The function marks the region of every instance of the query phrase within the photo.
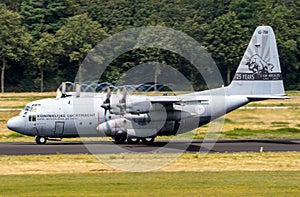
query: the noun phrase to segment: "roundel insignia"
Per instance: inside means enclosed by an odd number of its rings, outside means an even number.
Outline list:
[[[205,107],[201,105],[198,105],[196,108],[196,113],[199,114],[199,115],[204,113],[205,111]]]

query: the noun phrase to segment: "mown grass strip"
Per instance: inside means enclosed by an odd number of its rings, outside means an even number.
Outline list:
[[[147,173],[132,173],[90,174],[70,174],[48,175],[28,175],[6,176],[0,176],[0,195],[5,196],[300,196],[300,191],[299,187],[300,179],[300,173],[287,171],[279,172],[245,172],[236,171],[232,172],[183,172],[169,173],[165,172]]]
[[[219,153],[202,155],[198,153],[187,153],[180,156],[177,154],[166,153],[146,154],[115,154],[91,155],[86,154],[70,155],[59,154],[53,155],[38,155],[0,156],[0,175],[42,174],[90,173],[96,173],[101,172],[106,173],[121,172],[113,168],[122,166],[122,170],[127,168],[123,167],[128,167],[127,169],[150,169],[156,166],[163,167],[155,171],[166,172],[191,171],[195,172],[220,171],[296,171],[300,170],[300,152],[259,152],[255,153]],[[132,168],[133,163],[135,168]]]
[[[271,139],[278,138],[300,138],[300,129],[296,128],[289,128],[269,129],[262,129],[256,130],[240,128],[236,128],[236,129],[222,133],[222,134],[221,138],[228,139],[236,139],[255,138],[267,138]]]

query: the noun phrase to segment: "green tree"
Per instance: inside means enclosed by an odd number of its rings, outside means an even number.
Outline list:
[[[0,0],[0,4],[2,4],[6,5],[8,9],[18,12],[20,10],[20,6],[23,0]]]
[[[266,4],[265,0],[232,0],[229,6],[229,10],[236,13],[237,14],[237,18],[241,23],[242,27],[248,27],[251,32],[255,30],[255,29],[258,25],[262,25],[258,19],[261,12],[266,8]]]
[[[165,1],[157,0],[146,1],[142,0],[113,0],[109,1],[103,0],[9,0],[0,0],[0,4],[6,5],[6,10],[19,12],[20,16],[1,14],[1,67],[2,71],[13,76],[6,77],[5,83],[11,86],[7,90],[18,90],[17,86],[31,90],[37,90],[30,86],[36,85],[41,86],[40,82],[44,81],[44,89],[53,87],[62,80],[71,80],[76,73],[78,66],[90,49],[107,36],[106,32],[113,34],[134,27],[153,25],[169,27],[186,33],[207,47],[212,53],[223,75],[229,81],[231,71],[237,66],[253,31],[257,25],[263,24],[272,26],[275,32],[285,84],[288,89],[300,89],[300,36],[300,0],[199,0],[195,1],[185,0],[169,0]],[[174,66],[200,88],[203,80],[184,59],[175,54],[163,50],[157,51],[146,49],[141,49],[126,53],[118,58],[113,62],[115,66],[107,68],[104,75],[106,80],[112,81],[118,79],[121,73],[136,65],[150,61],[165,63]],[[33,47],[29,51],[32,55],[21,57],[27,52],[23,49],[29,44],[24,44],[29,38],[27,33],[17,34],[16,31],[25,32],[22,26],[26,27],[28,33],[33,37],[32,41]],[[64,49],[59,54],[55,54],[52,50],[59,42]],[[11,31],[15,25],[6,24],[20,20],[15,31]],[[52,37],[48,34],[54,34],[60,41],[52,43]],[[12,43],[9,47],[4,47],[7,42]],[[11,49],[13,45],[18,45],[17,49]],[[32,56],[33,50],[37,57]],[[5,49],[11,51],[3,53]],[[52,68],[56,64],[57,70]],[[247,33],[245,28],[250,29]],[[17,72],[22,69],[26,71]],[[36,83],[32,83],[32,78]]]
[[[63,54],[69,58],[70,62],[75,62],[78,66],[79,69],[82,63],[82,62],[89,51],[101,41],[108,36],[108,35],[99,23],[90,19],[87,14],[83,14],[68,18],[66,24],[62,28],[57,31],[56,35],[57,41],[61,43],[63,48]]]
[[[61,27],[62,23],[62,18],[67,17],[65,13],[65,12],[67,8],[66,7],[65,2],[58,0],[46,0],[42,1],[38,0],[26,0],[28,1],[23,1],[21,5],[21,10],[20,12],[23,17],[23,22],[26,26],[30,32],[31,34],[36,40],[40,38],[41,34],[45,32],[52,33],[54,33]]]
[[[207,48],[212,54],[212,56],[221,70],[226,70],[227,75],[226,80],[227,78],[227,84],[229,84],[231,80],[231,71],[236,69],[241,58],[246,48],[249,36],[244,36],[249,34],[247,28],[243,28],[237,18],[235,12],[230,12],[215,19],[209,27],[208,26],[207,34],[204,39],[206,40],[204,44]]]
[[[0,6],[0,25],[1,29],[0,34],[0,42],[1,74],[1,91],[3,94],[5,86],[4,83],[5,75],[5,71],[10,66],[7,64],[8,60],[15,61],[21,60],[22,55],[26,54],[26,47],[28,47],[30,39],[30,36],[25,30],[21,23],[21,16],[17,13],[9,10],[4,6]]]
[[[135,20],[133,11],[134,11],[133,7],[137,6],[138,2],[125,1],[115,0],[108,1],[104,0],[90,0],[88,5],[87,12],[92,19],[96,21],[104,27],[106,28],[107,32],[111,34],[133,27]]]
[[[274,29],[276,37],[280,59],[281,66],[283,71],[284,79],[286,83],[288,88],[296,89],[300,89],[300,44],[299,46],[300,41],[299,37],[300,33],[299,6],[300,2],[293,7],[287,2],[291,1],[279,1],[282,3],[270,3],[266,9],[262,12],[259,18],[264,23],[270,25]],[[289,5],[289,7],[285,6]]]
[[[228,12],[230,3],[233,0],[199,0],[194,2],[194,7],[197,11],[197,14],[202,17],[201,18],[205,19],[204,23],[211,23],[215,18],[219,17]],[[187,1],[188,4],[192,2],[188,1]]]
[[[43,33],[40,39],[36,42],[35,42],[31,48],[31,53],[32,61],[39,71],[40,77],[36,79],[39,81],[40,87],[40,91],[43,92],[44,88],[44,71],[53,70],[55,67],[55,65],[58,61],[58,55],[62,52],[62,48],[60,43],[58,43],[53,34],[45,33]]]

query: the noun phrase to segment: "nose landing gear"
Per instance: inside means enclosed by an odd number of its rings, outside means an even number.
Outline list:
[[[43,136],[36,136],[35,140],[37,144],[46,144],[48,138]]]

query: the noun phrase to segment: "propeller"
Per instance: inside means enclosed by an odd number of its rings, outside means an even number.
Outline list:
[[[64,82],[62,82],[62,89],[61,94],[62,92],[61,98],[65,98],[67,96],[66,91],[66,83]]]
[[[125,114],[126,112],[126,105],[127,91],[126,87],[122,87],[120,91],[118,91],[118,94],[122,94],[121,95],[117,97],[122,99],[119,100],[119,104],[117,105],[120,109],[121,114]]]
[[[58,88],[56,92],[57,94],[56,98],[61,98],[62,97],[62,93],[59,88]]]
[[[111,108],[110,104],[111,90],[109,86],[107,88],[107,92],[105,101],[104,102],[101,106],[101,107],[105,109],[105,114],[104,112],[106,118],[107,110],[109,110],[110,112]]]
[[[107,87],[106,101],[105,99],[104,103],[106,104],[110,104],[111,91],[110,87]]]
[[[111,114],[115,114],[124,115],[126,112],[126,105],[127,91],[125,87],[118,89],[116,96],[117,100],[115,102],[111,101],[111,90],[108,86],[107,91],[106,98],[101,107],[105,109],[105,118],[108,110]]]

